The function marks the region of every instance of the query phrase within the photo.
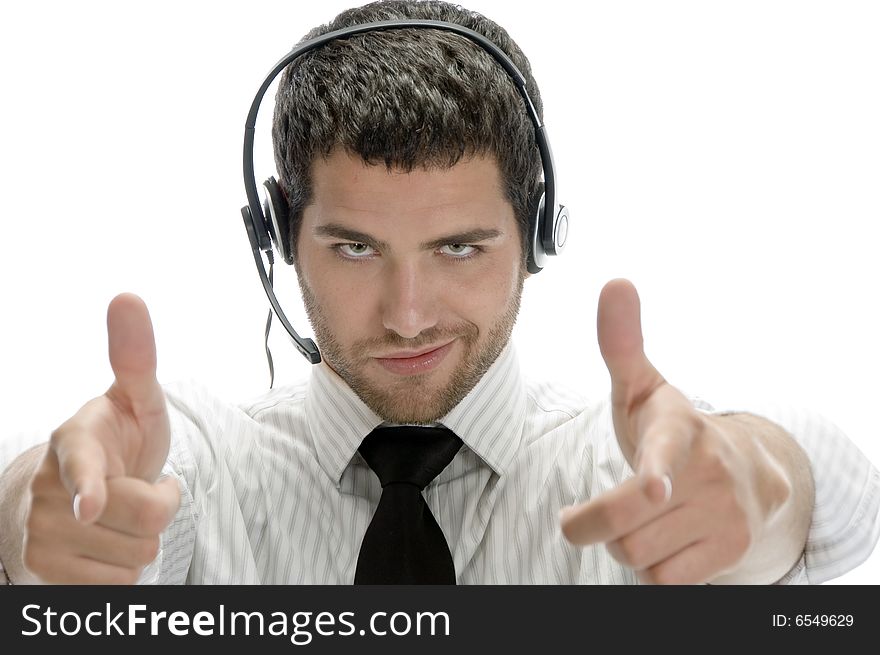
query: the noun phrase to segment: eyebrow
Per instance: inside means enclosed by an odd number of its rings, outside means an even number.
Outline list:
[[[380,250],[386,250],[390,248],[388,243],[377,239],[368,234],[351,229],[336,223],[330,223],[316,226],[313,231],[316,236],[342,239],[357,243],[361,243]],[[476,228],[459,233],[449,235],[421,243],[421,249],[432,250],[448,244],[469,244],[497,239],[503,234],[497,229]]]

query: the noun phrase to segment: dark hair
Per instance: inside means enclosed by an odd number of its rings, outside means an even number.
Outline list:
[[[289,203],[291,251],[296,254],[302,211],[312,200],[311,165],[317,156],[327,156],[339,146],[369,164],[385,163],[387,168],[410,172],[416,167],[449,169],[461,159],[474,155],[493,155],[499,167],[506,196],[512,205],[519,225],[524,258],[527,252],[530,203],[539,183],[541,164],[532,124],[511,78],[490,54],[464,36],[438,30],[404,29],[363,34],[327,44],[293,61],[280,77],[272,129],[278,180]],[[403,18],[441,20],[460,24],[486,36],[508,55],[526,78],[528,91],[539,117],[543,116],[541,99],[528,60],[503,28],[478,13],[438,0],[384,0],[341,12],[332,22],[312,29],[299,43],[331,31],[367,22]]]

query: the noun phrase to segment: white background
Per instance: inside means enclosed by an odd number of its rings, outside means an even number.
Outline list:
[[[647,354],[671,382],[720,406],[772,400],[814,408],[842,427],[876,465],[880,460],[875,414],[880,362],[876,225],[880,216],[880,8],[873,2],[510,2],[475,0],[467,4],[504,25],[529,57],[542,90],[563,200],[573,216],[570,246],[564,257],[528,282],[516,336],[527,372],[578,388],[594,398],[608,393],[608,377],[596,345],[595,312],[599,289],[612,277],[629,277],[641,292]],[[162,383],[193,377],[233,402],[257,395],[269,385],[262,340],[267,303],[258,282],[239,211],[244,199],[240,159],[244,117],[257,86],[270,67],[312,26],[328,21],[352,1],[285,2],[16,3],[3,11],[0,181],[2,185],[0,391],[5,434],[52,428],[111,383],[104,323],[107,302],[119,291],[135,291],[147,301],[155,324]],[[279,383],[305,376],[308,367],[275,324],[272,341]],[[309,334],[289,267],[279,282],[295,326]],[[880,553],[838,582],[880,583]],[[259,177],[273,173],[268,131],[259,139]]]

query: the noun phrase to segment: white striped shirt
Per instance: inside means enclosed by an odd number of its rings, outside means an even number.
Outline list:
[[[172,429],[172,448],[165,471],[179,480],[183,499],[175,520],[163,535],[160,555],[143,573],[141,582],[217,584],[349,584],[353,581],[360,544],[382,493],[378,480],[357,451],[362,439],[382,422],[325,363],[312,367],[310,378],[300,385],[278,388],[250,404],[235,406],[219,401],[194,384],[166,386]],[[451,548],[458,584],[637,584],[636,574],[612,559],[603,545],[575,547],[562,538],[558,522],[559,509],[608,491],[633,474],[616,444],[608,399],[593,405],[554,386],[527,383],[522,379],[513,347],[509,345],[477,385],[441,422],[460,436],[465,444],[451,463],[424,491],[424,496]],[[840,575],[868,559],[880,533],[880,474],[849,439],[828,421],[808,412],[765,408],[760,414],[789,430],[805,449],[813,465],[817,500],[804,557],[781,581],[789,583],[818,583]],[[703,401],[693,400],[699,409],[712,410]]]

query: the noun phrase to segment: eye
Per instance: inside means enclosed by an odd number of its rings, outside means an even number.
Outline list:
[[[360,259],[368,257],[374,253],[373,247],[363,243],[340,243],[333,246],[341,256],[353,259]]]
[[[441,247],[441,251],[442,253],[454,258],[465,259],[473,255],[480,250],[475,246],[464,244],[447,244]]]

